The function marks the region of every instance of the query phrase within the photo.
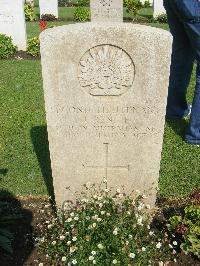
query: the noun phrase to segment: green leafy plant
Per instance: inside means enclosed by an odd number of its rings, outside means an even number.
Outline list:
[[[13,55],[17,52],[17,48],[12,42],[12,38],[7,36],[3,34],[0,34],[0,57],[1,59],[6,58],[7,58]]]
[[[150,261],[154,263],[167,259],[169,248],[166,238],[162,237],[161,233],[151,228],[151,223],[154,212],[149,210],[150,206],[144,203],[145,195],[139,195],[137,191],[130,194],[132,195],[127,195],[118,188],[115,192],[107,187],[107,181],[105,180],[100,186],[87,184],[81,194],[77,196],[75,203],[69,202],[63,202],[63,208],[58,213],[58,217],[50,221],[46,221],[46,232],[43,236],[40,244],[41,248],[49,257],[52,263],[55,262],[61,265],[91,265],[95,264],[99,266],[115,265],[149,265]]]
[[[40,56],[40,42],[38,37],[34,37],[28,40],[28,44],[27,53],[35,57]]]
[[[84,7],[89,6],[90,2],[89,0],[77,0],[77,5],[80,7]]]
[[[58,19],[52,14],[44,14],[41,16],[41,20],[46,21],[55,21]]]
[[[134,17],[135,16],[136,16],[138,12],[143,6],[141,2],[139,1],[141,0],[124,0],[124,4],[126,8],[127,13],[132,13]]]
[[[31,22],[36,20],[37,18],[34,12],[34,7],[30,4],[26,4],[24,5],[24,9],[25,17],[26,21],[31,21]]]
[[[58,0],[58,5],[59,7],[63,7],[67,6],[67,0]]]
[[[75,9],[74,16],[74,20],[77,21],[81,22],[88,21],[90,18],[90,12],[88,8],[83,7],[79,7]]]
[[[143,5],[143,8],[147,8],[151,7],[151,5],[149,1],[147,0],[146,0]]]
[[[192,205],[185,207],[182,215],[177,215],[170,218],[169,221],[168,228],[173,235],[175,234],[180,237],[178,238],[180,239],[179,243],[180,247],[183,251],[186,254],[190,253],[196,255],[199,259],[200,257],[200,210],[199,199],[198,200],[198,204],[195,204],[195,200]],[[199,197],[200,199],[200,192],[199,192],[195,194],[199,194],[198,199]]]
[[[164,13],[162,14],[161,14],[154,18],[154,21],[159,23],[164,24],[168,22],[167,17],[168,16]]]

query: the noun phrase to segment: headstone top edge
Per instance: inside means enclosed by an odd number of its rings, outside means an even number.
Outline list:
[[[39,37],[41,41],[42,40],[48,38],[53,38],[57,37],[58,33],[61,36],[65,35],[66,33],[70,33],[71,30],[74,35],[75,31],[79,31],[86,30],[94,29],[99,30],[103,28],[105,31],[105,27],[106,25],[106,30],[112,29],[116,29],[116,32],[118,28],[127,30],[128,28],[128,32],[133,31],[139,31],[145,33],[149,35],[153,34],[157,34],[158,36],[162,35],[163,38],[172,38],[170,33],[166,30],[153,27],[139,24],[122,23],[110,22],[103,22],[99,23],[91,22],[88,22],[84,23],[79,23],[68,25],[59,26],[54,28],[47,29],[40,33]]]

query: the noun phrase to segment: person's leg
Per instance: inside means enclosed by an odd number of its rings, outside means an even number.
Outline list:
[[[192,106],[192,109],[190,121],[189,125],[185,138],[188,143],[195,144],[200,144],[200,1],[196,0],[182,0],[183,4],[176,7],[181,9],[183,12],[183,17],[181,18],[183,21],[185,30],[187,34],[194,52],[197,61],[196,84]]]
[[[193,52],[191,48],[190,42],[184,28],[183,24],[180,20],[176,12],[176,8],[174,4],[174,0],[164,0],[164,5],[167,13],[169,26],[170,26],[170,30],[173,36],[173,42],[171,62],[170,75],[167,104],[166,117],[170,119],[180,119],[187,115],[188,111],[188,105],[186,99],[187,88],[189,84],[190,79],[193,67]]]
[[[200,145],[200,62],[197,63],[197,68],[196,77],[197,75],[196,83],[196,87],[193,100],[192,109],[189,126],[188,127],[185,138],[188,143],[192,144],[196,144]]]

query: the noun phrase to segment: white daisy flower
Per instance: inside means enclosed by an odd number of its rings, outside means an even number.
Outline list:
[[[134,253],[130,253],[129,256],[131,258],[135,258],[136,255]]]
[[[137,223],[139,225],[144,225],[142,223],[143,219],[142,216],[138,216]]]
[[[159,241],[156,245],[156,248],[159,249],[160,249],[162,245]]]
[[[153,231],[149,231],[149,235],[151,236],[155,234],[154,233]]]
[[[92,251],[91,253],[92,255],[96,255],[96,251]]]
[[[113,235],[117,235],[118,233],[117,228],[115,228],[113,232]]]
[[[96,246],[100,249],[103,249],[103,245],[100,243]]]
[[[72,264],[75,265],[77,264],[77,260],[75,258],[73,261],[72,259]]]

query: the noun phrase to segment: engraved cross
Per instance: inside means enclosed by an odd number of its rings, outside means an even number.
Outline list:
[[[109,143],[103,143],[105,147],[105,165],[103,166],[99,165],[101,166],[95,165],[87,165],[83,164],[84,169],[85,168],[96,169],[104,169],[105,171],[105,177],[107,180],[108,176],[108,170],[110,169],[114,169],[125,170],[129,171],[130,167],[130,165],[124,166],[115,166],[109,165],[108,161],[109,157]]]

